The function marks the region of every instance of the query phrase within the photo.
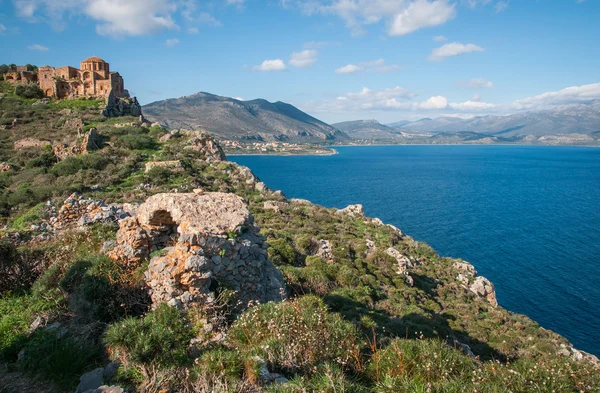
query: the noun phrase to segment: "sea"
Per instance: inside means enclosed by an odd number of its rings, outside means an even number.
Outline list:
[[[463,259],[472,263],[479,273],[495,283],[499,304],[509,310],[527,315],[544,327],[564,336],[580,349],[600,356],[600,148],[578,147],[420,145],[395,146],[334,147],[339,154],[325,156],[230,156],[230,160],[249,167],[269,188],[282,190],[288,198],[303,198],[324,206],[340,208],[357,203],[364,205],[366,214],[396,226],[409,235],[432,246],[440,255]]]

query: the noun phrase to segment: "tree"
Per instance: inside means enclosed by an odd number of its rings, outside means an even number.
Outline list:
[[[18,85],[15,89],[15,94],[18,96],[29,99],[38,98],[44,98],[45,96],[44,92],[35,84],[29,85]]]

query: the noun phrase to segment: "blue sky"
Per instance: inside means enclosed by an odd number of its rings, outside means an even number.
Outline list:
[[[124,77],[126,86],[143,104],[202,91],[245,99],[263,98],[288,102],[327,122],[375,118],[383,123],[424,117],[504,114],[600,99],[600,1],[594,0],[211,0],[0,0],[0,41],[3,47],[0,63],[51,65],[78,65],[84,58],[95,55],[103,58]]]

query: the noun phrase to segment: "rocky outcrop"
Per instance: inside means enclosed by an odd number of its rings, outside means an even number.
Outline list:
[[[495,307],[498,306],[494,285],[486,278],[482,276],[478,276],[474,266],[465,262],[455,262],[454,265],[455,269],[459,272],[456,278],[463,286],[478,296],[487,299],[488,302]]]
[[[103,115],[109,117],[133,116],[135,117],[142,116],[142,109],[136,97],[130,98],[124,98],[126,97],[118,98],[112,90],[108,97],[107,102],[106,108],[102,112]]]
[[[408,285],[412,287],[414,284],[414,279],[410,275],[408,270],[414,266],[411,260],[400,252],[392,247],[390,247],[384,252],[393,258],[397,261],[398,273],[404,276],[406,281]]]
[[[279,213],[280,212],[285,209],[289,207],[289,203],[285,202],[275,201],[265,201],[263,205],[264,209],[268,210],[272,210]]]
[[[226,161],[226,157],[224,152],[221,147],[212,137],[207,134],[202,133],[198,135],[191,138],[187,143],[185,147],[186,150],[191,150],[199,152],[203,155],[205,160],[208,162],[213,162]]]
[[[149,257],[152,252],[163,250],[162,254],[152,258],[145,276],[154,303],[164,303],[185,309],[194,304],[211,304],[220,288],[229,288],[235,291],[239,306],[243,308],[252,303],[281,300],[284,292],[283,276],[267,258],[267,244],[256,226],[245,202],[237,195],[225,193],[203,193],[178,194],[156,194],[139,206],[136,216],[121,221],[115,247],[107,254],[112,258],[128,264],[136,264]]]
[[[365,215],[363,205],[359,204],[354,204],[356,205],[350,205],[345,208],[336,210],[338,214],[346,214],[352,217],[364,217]]]
[[[53,146],[54,155],[60,160],[62,160],[68,157],[74,157],[81,154],[86,154],[92,151],[100,149],[104,146],[105,142],[103,136],[97,132],[96,128],[91,128],[88,132],[84,134],[81,140],[70,145],[68,144],[58,144]]]

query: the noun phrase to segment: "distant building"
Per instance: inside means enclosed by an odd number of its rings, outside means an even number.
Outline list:
[[[80,63],[80,69],[68,66],[57,68],[49,66],[40,67],[37,73],[27,71],[25,67],[18,66],[16,71],[9,72],[4,75],[4,80],[14,84],[25,83],[37,83],[47,96],[61,99],[66,98],[89,97],[107,98],[112,90],[116,97],[128,97],[128,93],[124,88],[124,81],[118,72],[111,72],[109,63],[98,57],[93,56]]]

